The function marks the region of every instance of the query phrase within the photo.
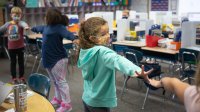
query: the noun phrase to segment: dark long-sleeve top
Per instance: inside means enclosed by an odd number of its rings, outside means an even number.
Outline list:
[[[32,28],[31,30],[34,32],[38,33],[42,33],[43,38],[42,39],[42,61],[44,68],[53,68],[56,63],[60,60],[67,57],[67,54],[65,48],[63,46],[63,38],[74,41],[75,37],[72,32],[67,31],[65,26],[60,24],[58,24],[56,25],[38,26]]]

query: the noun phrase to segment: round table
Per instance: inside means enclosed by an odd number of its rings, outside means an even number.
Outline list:
[[[27,100],[27,112],[55,112],[55,110],[51,104],[47,99],[40,95],[34,92],[34,95],[29,97]],[[9,109],[14,108],[14,104],[4,103],[0,106],[0,112],[3,112]]]

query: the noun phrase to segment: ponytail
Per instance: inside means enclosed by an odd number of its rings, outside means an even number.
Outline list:
[[[90,40],[90,37],[95,36],[96,36],[100,33],[101,27],[107,23],[105,20],[99,17],[93,17],[91,18],[90,18],[85,21],[81,22],[78,34],[79,40],[79,41],[77,56],[78,58],[79,56],[80,49],[87,49],[91,48],[96,45],[98,44],[94,41]],[[77,63],[78,59],[77,57],[76,61]]]

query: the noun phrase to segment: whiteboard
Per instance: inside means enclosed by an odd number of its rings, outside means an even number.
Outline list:
[[[135,19],[136,17],[136,13],[137,15],[136,11],[132,10],[130,10],[129,13],[129,19]]]
[[[122,11],[121,10],[117,10],[116,13],[116,19],[115,17],[116,21],[117,21],[121,19],[122,19]]]
[[[148,19],[148,14],[146,13],[136,13],[135,17],[136,16],[139,16],[139,19]]]
[[[149,16],[150,20],[153,20],[154,22],[154,24],[160,24],[158,25],[167,24],[172,24],[172,12],[170,11],[150,11],[150,15]]]
[[[199,3],[200,5],[200,0],[179,0],[179,6],[178,13],[179,17],[181,17],[185,15],[190,12],[200,12],[200,8]]]
[[[109,28],[109,33],[112,34],[113,32],[113,27],[114,13],[112,12],[92,12],[94,13],[89,13],[85,14],[85,20],[86,20],[92,17],[100,17],[107,21]]]
[[[200,49],[200,45],[197,45],[196,42],[196,29],[197,25],[200,25],[200,21],[196,22],[191,22],[191,21],[189,22],[184,22],[182,25],[182,30],[181,28],[182,32],[181,43],[181,48],[196,48]]]
[[[125,36],[128,31],[129,31],[130,25],[129,23],[131,22],[127,19],[121,19],[117,21],[118,25],[117,23],[117,41],[121,41],[125,39]]]
[[[187,18],[188,16],[189,21],[200,21],[200,12],[198,13],[188,13]]]

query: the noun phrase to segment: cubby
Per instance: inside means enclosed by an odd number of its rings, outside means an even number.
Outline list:
[[[72,7],[56,7],[64,14],[77,14],[81,20],[84,19],[85,13],[89,13],[97,11],[113,11],[115,12],[117,10],[130,9],[129,6],[76,6]],[[48,8],[43,7],[39,7],[37,8],[22,8],[23,12],[23,18],[22,20],[26,21],[30,26],[43,25],[45,23],[44,19],[46,12]]]

